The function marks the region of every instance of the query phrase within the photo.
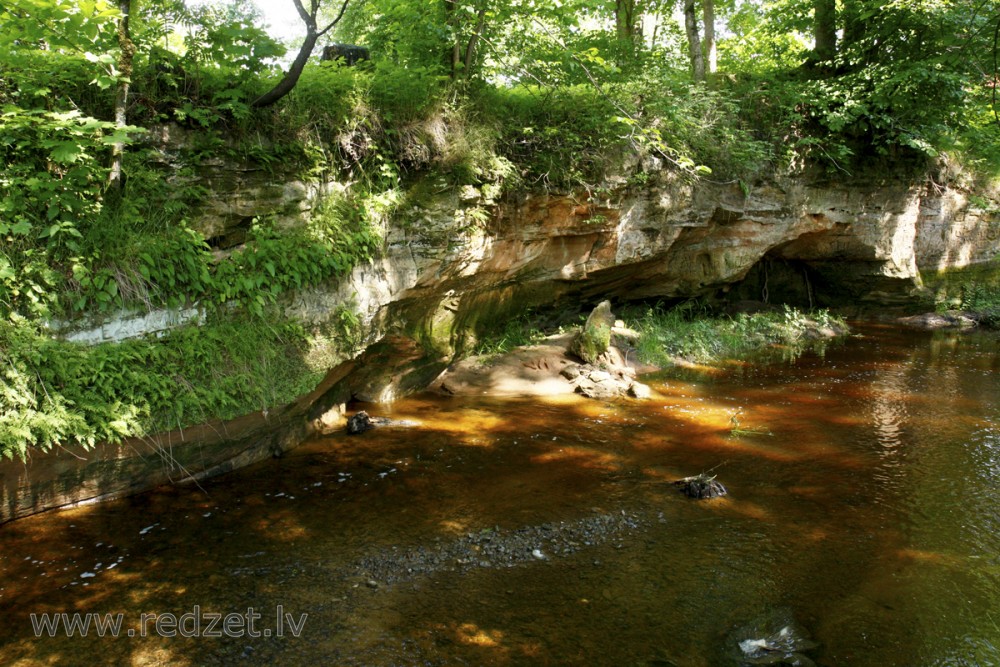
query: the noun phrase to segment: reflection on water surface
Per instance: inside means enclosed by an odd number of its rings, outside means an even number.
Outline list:
[[[28,665],[136,664],[141,665],[285,664],[390,665],[484,664],[741,665],[740,642],[778,637],[786,626],[812,637],[791,643],[819,665],[1000,665],[1000,395],[998,343],[996,337],[904,334],[872,328],[864,336],[792,362],[731,365],[723,373],[662,374],[651,381],[661,394],[648,402],[478,400],[417,396],[380,413],[417,422],[416,427],[318,439],[286,456],[194,487],[167,489],[112,503],[34,517],[0,527],[0,663]],[[274,631],[278,604],[293,622],[308,613],[300,637],[51,637],[34,638],[29,613],[76,612],[124,613],[123,629],[137,627],[141,613],[184,614],[196,607],[205,612],[260,612],[260,628]],[[697,502],[678,494],[669,481],[709,470],[731,491],[725,499]],[[740,424],[772,433],[731,437],[731,418],[741,408]]]

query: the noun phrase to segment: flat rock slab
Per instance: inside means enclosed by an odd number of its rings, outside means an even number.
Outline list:
[[[628,396],[635,398],[649,397],[652,393],[650,389],[634,379],[635,371],[628,366],[620,352],[612,346],[602,357],[598,366],[580,363],[568,350],[575,334],[569,333],[548,338],[543,344],[518,348],[498,357],[473,357],[457,363],[440,376],[431,386],[432,390],[451,395],[544,396],[579,394],[589,398],[606,399]]]
[[[953,329],[969,329],[978,326],[979,322],[976,316],[972,313],[964,311],[948,311],[943,313],[927,313],[908,317],[900,318],[898,322],[908,327],[917,329],[928,330]]]

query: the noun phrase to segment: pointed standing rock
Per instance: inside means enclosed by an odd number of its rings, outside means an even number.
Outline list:
[[[599,357],[607,351],[611,340],[611,331],[615,322],[615,317],[612,313],[610,302],[606,300],[600,303],[587,318],[582,330],[571,344],[570,351],[588,363],[593,364],[597,362]]]

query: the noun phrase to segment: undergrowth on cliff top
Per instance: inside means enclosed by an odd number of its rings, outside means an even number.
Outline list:
[[[745,356],[776,345],[787,346],[793,351],[801,351],[805,345],[816,340],[814,333],[818,328],[830,329],[842,333],[848,331],[844,320],[824,310],[807,313],[786,305],[781,312],[742,313],[735,316],[713,316],[710,311],[690,303],[670,308],[660,305],[644,308],[630,307],[623,310],[621,315],[626,324],[640,334],[637,349],[641,361],[660,367],[673,366],[678,358],[695,363],[711,363]]]

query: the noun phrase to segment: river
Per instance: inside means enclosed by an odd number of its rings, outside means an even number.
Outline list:
[[[799,356],[666,373],[646,379],[659,394],[646,402],[472,398],[419,395],[371,412],[414,424],[316,439],[284,456],[207,482],[29,518],[0,526],[0,665],[671,665],[689,667],[744,664],[740,642],[769,637],[786,627],[815,641],[781,664],[876,666],[1000,665],[1000,347],[996,335],[909,333],[867,325],[857,337]],[[123,624],[99,637],[94,618],[85,638],[38,625],[58,613],[94,614]],[[724,499],[686,499],[670,481],[705,472],[730,490]],[[744,434],[732,435],[735,415]]]

